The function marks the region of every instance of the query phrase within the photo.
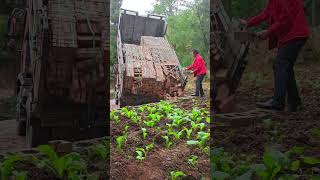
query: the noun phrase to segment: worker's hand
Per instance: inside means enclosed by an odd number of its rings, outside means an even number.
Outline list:
[[[264,30],[259,32],[258,31],[257,35],[260,39],[265,40],[266,40],[268,36],[267,31],[268,30]]]
[[[238,20],[240,21],[240,24],[246,27],[248,26],[248,22],[246,20],[242,19]]]

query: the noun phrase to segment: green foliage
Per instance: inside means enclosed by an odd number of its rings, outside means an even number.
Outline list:
[[[105,160],[107,159],[110,153],[110,146],[109,141],[106,141],[101,144],[93,145],[91,148],[96,156],[98,156],[100,159]]]
[[[141,128],[143,139],[145,140],[147,136],[147,129],[145,128]]]
[[[184,172],[180,171],[171,171],[170,174],[171,180],[176,180],[180,179],[185,176],[186,176]]]
[[[37,148],[40,153],[41,153],[45,155],[48,159],[40,160],[38,160],[38,166],[44,168],[42,167],[47,168],[57,175],[57,177],[61,178],[76,179],[80,179],[76,177],[80,177],[83,176],[87,174],[85,161],[82,159],[78,153],[72,153],[59,157],[56,153],[52,148],[51,146],[45,145],[41,145]]]
[[[15,163],[16,163],[22,159],[19,155],[15,154],[14,155],[10,155],[3,160],[0,164],[0,178],[3,180],[8,180],[12,178],[19,180],[25,180],[27,177],[27,172],[19,172],[15,170],[14,171],[14,167]]]
[[[187,137],[187,139],[190,139],[192,131],[192,129],[189,129],[185,127],[184,129],[186,133]]]
[[[193,57],[191,55],[191,49],[194,48],[198,49],[205,60],[209,63],[208,55],[209,49],[209,34],[210,30],[209,25],[210,20],[209,16],[210,12],[209,0],[199,0],[189,1],[179,0],[179,2],[176,0],[157,0],[153,8],[153,13],[165,15],[167,17],[168,25],[167,34],[166,36],[169,42],[174,48],[182,66],[190,65],[193,61]]]
[[[198,156],[192,155],[188,158],[188,163],[193,166],[197,166],[196,165],[198,161]]]
[[[120,136],[119,135],[116,139],[116,141],[118,150],[122,150],[122,147],[127,138],[127,134],[124,135]]]
[[[150,143],[152,144],[148,144],[145,149],[146,149],[147,152],[152,151],[150,150],[154,149],[154,143]]]
[[[168,136],[163,136],[161,137],[165,140],[165,144],[166,148],[170,148],[172,146],[173,142],[171,142]]]
[[[146,156],[146,151],[142,148],[136,148],[136,151],[135,151],[137,155],[136,158],[137,159],[141,161],[145,160]]]

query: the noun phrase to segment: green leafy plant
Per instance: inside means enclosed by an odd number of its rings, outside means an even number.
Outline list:
[[[193,166],[197,166],[196,165],[198,161],[198,156],[192,155],[188,158],[188,163]]]
[[[100,159],[105,160],[107,159],[110,153],[109,149],[110,150],[109,146],[110,147],[109,141],[106,141],[101,144],[95,145],[94,145],[91,147],[93,151]]]
[[[146,147],[146,151],[148,152],[152,150],[153,148],[154,150],[154,143],[150,143],[152,144],[148,144]]]
[[[186,176],[184,172],[180,171],[171,171],[170,174],[171,180],[177,180],[181,178]]]
[[[151,121],[153,120],[149,121],[144,121],[144,124],[149,127],[154,127],[155,123],[155,121]]]
[[[161,137],[165,140],[165,144],[166,148],[170,148],[172,146],[173,142],[171,142],[168,136],[163,136]]]
[[[158,104],[159,111],[164,112],[162,113],[168,114],[172,112],[173,110],[173,105],[164,101],[162,101],[159,103]]]
[[[196,130],[198,126],[198,124],[196,122],[192,121],[191,122],[192,130]]]
[[[121,122],[120,121],[119,115],[118,117],[116,114],[117,111],[110,111],[110,116],[111,120],[113,120],[117,123]]]
[[[183,134],[184,130],[182,130],[178,132],[174,131],[170,131],[169,130],[168,135],[173,135],[174,136],[176,140],[180,140]]]
[[[198,124],[198,125],[200,129],[200,131],[203,131],[206,125],[204,124],[206,123],[202,123]]]
[[[139,112],[144,112],[145,108],[144,106],[140,106],[138,109],[141,111]]]
[[[189,129],[185,127],[184,129],[186,133],[187,137],[187,139],[190,139],[191,138],[192,130],[193,129]]]
[[[127,134],[124,135],[120,136],[119,135],[116,139],[117,147],[118,150],[122,150],[122,147],[127,138]]]
[[[187,145],[199,145],[200,142],[196,140],[188,140],[187,143]]]
[[[146,151],[142,148],[136,148],[136,151],[135,151],[137,155],[136,158],[137,159],[141,161],[145,160],[146,156]]]
[[[21,156],[17,155],[18,154],[14,154],[6,157],[4,161],[0,163],[0,178],[4,180],[8,180],[12,178],[19,180],[25,180],[27,176],[27,173],[23,171],[24,172],[19,172],[15,170],[14,171],[14,166],[16,162],[20,161],[22,159]]]
[[[149,117],[147,118],[155,122],[159,122],[161,120],[162,116],[157,113],[152,114],[151,112],[147,117]]]
[[[211,124],[210,123],[210,117],[206,117],[206,119],[205,119],[207,123]]]
[[[141,128],[143,139],[146,139],[147,135],[147,129],[145,128]]]
[[[124,134],[127,133],[130,126],[128,125],[126,125],[123,132]]]
[[[201,131],[199,132],[198,133],[197,137],[200,141],[199,144],[201,147],[205,146],[205,145],[207,141],[210,137],[210,134],[206,132]]]
[[[166,122],[166,126],[168,126],[168,131],[172,131],[174,126],[173,124],[167,123]]]
[[[200,116],[201,112],[198,108],[193,108],[190,115],[188,116],[192,119],[190,120],[197,121],[197,118]]]
[[[147,107],[147,111],[152,114],[156,112],[158,110],[154,107]]]
[[[184,121],[184,119],[180,116],[173,116],[173,124],[172,122],[173,126],[174,126],[178,128],[180,127],[180,126]]]
[[[83,175],[87,174],[86,166],[85,162],[80,156],[78,153],[73,153],[67,154],[61,157],[58,156],[52,148],[51,146],[45,145],[41,145],[37,148],[40,153],[42,153],[49,159],[39,160],[38,166],[47,168],[57,175],[58,178],[65,178],[70,179],[70,177],[80,176]]]
[[[303,156],[302,158],[304,163],[311,165],[315,165],[320,164],[320,158],[308,156]]]

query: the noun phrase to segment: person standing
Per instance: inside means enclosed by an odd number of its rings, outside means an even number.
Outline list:
[[[295,112],[301,107],[302,103],[299,95],[294,72],[294,65],[299,53],[309,36],[307,21],[305,16],[303,4],[301,0],[269,0],[266,8],[258,15],[247,20],[241,20],[241,23],[249,27],[256,26],[266,20],[269,24],[269,28],[258,33],[258,36],[262,39],[269,39],[269,48],[271,49],[277,47],[277,56],[273,66],[274,74],[274,96],[266,101],[257,103],[257,106],[261,108],[282,111],[285,107],[285,100],[287,95],[288,111]]]
[[[203,97],[204,95],[204,91],[202,86],[202,82],[206,74],[206,64],[204,60],[200,54],[198,50],[194,49],[192,51],[192,56],[194,57],[194,61],[193,64],[187,67],[186,66],[186,70],[193,70],[194,77],[196,77],[195,84],[196,85],[195,94],[191,95],[192,96]]]

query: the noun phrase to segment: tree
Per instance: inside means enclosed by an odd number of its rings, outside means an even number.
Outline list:
[[[111,0],[110,3],[110,65],[112,66],[117,60],[117,40],[118,22],[119,18],[120,8],[122,4],[122,0]]]

